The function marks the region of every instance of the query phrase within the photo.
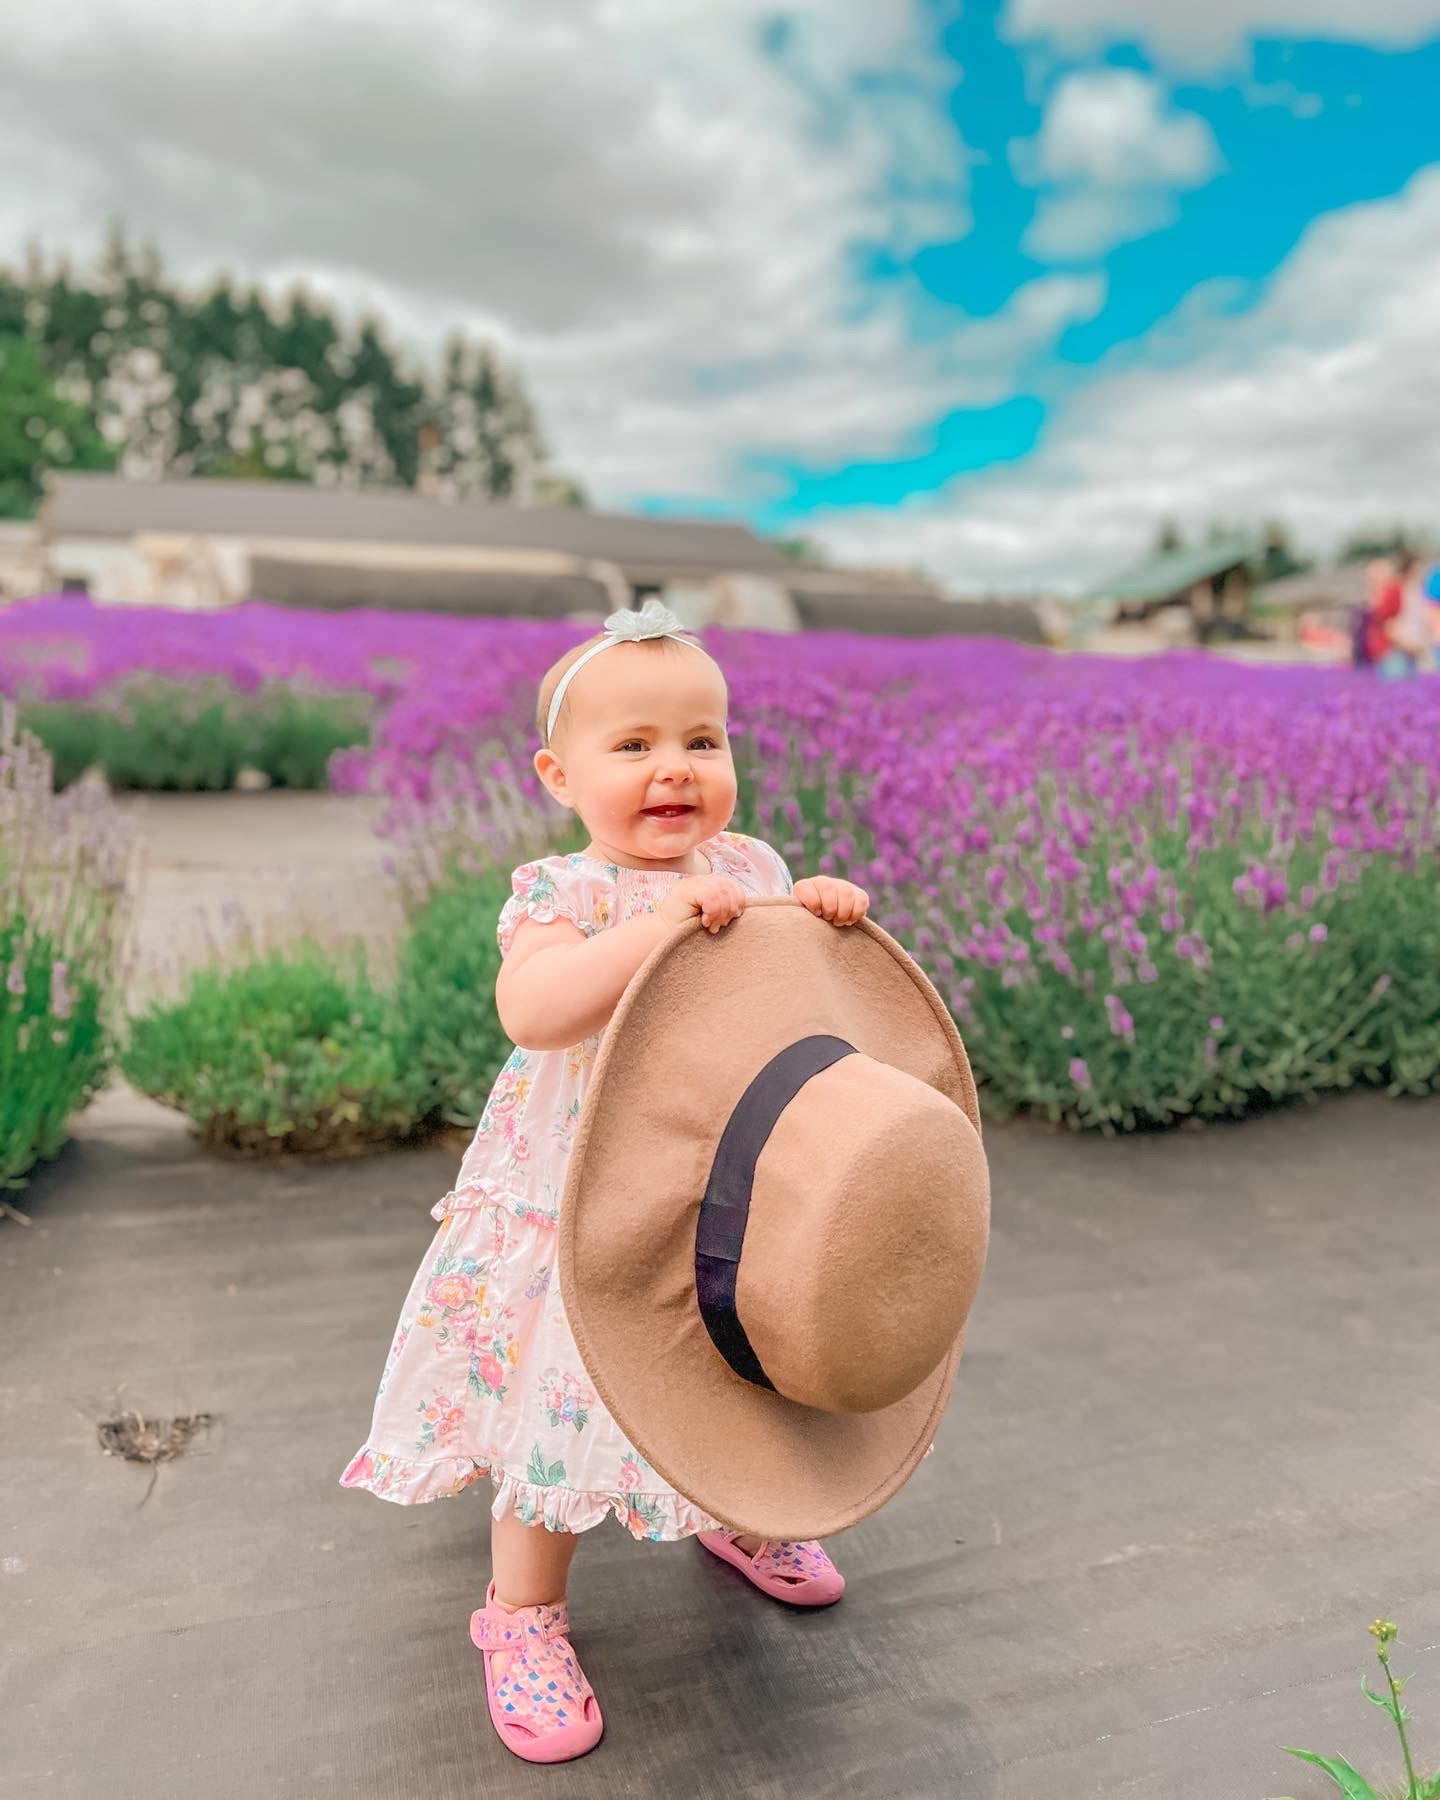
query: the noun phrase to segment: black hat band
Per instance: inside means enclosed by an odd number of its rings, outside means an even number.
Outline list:
[[[721,1134],[698,1216],[695,1259],[697,1300],[708,1334],[727,1364],[747,1382],[775,1391],[748,1338],[736,1309],[736,1288],[757,1160],[781,1114],[802,1087],[814,1076],[856,1051],[853,1045],[833,1035],[815,1035],[796,1041],[771,1059],[752,1080],[731,1113]]]

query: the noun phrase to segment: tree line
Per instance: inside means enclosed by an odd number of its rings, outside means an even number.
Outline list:
[[[1409,551],[1422,554],[1428,546],[1425,532],[1402,523],[1386,525],[1371,525],[1354,531],[1343,540],[1333,555],[1337,563],[1346,564]],[[1252,564],[1251,573],[1258,581],[1274,581],[1295,573],[1309,572],[1314,566],[1314,559],[1295,546],[1288,528],[1281,521],[1270,521],[1260,531],[1261,546]],[[1191,544],[1177,521],[1167,518],[1157,529],[1153,546],[1154,555],[1169,554],[1249,534],[1245,528],[1220,520],[1212,520]]]
[[[166,272],[154,247],[132,247],[117,226],[92,270],[77,274],[66,259],[31,249],[20,268],[0,268],[0,517],[23,518],[34,514],[48,470],[113,469],[137,479],[193,476],[297,480],[333,485],[419,488],[445,499],[488,499],[584,506],[579,484],[554,470],[524,381],[485,341],[452,333],[432,366],[422,366],[396,348],[374,315],[348,321],[329,303],[299,285],[280,301],[222,275],[198,292],[186,292]]]

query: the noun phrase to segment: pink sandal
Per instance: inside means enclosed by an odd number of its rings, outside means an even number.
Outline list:
[[[700,1544],[712,1554],[734,1566],[764,1592],[792,1606],[827,1606],[841,1599],[845,1586],[843,1577],[818,1542],[761,1540],[757,1551],[751,1556],[733,1541],[742,1533],[723,1530],[697,1533]]]
[[[605,1728],[598,1703],[568,1640],[569,1623],[567,1606],[537,1605],[508,1612],[494,1603],[494,1582],[488,1587],[485,1607],[474,1612],[470,1625],[471,1641],[485,1654],[485,1680],[491,1720],[501,1741],[517,1756],[532,1763],[556,1763],[580,1757],[596,1746]],[[503,1677],[492,1679],[491,1655],[498,1652],[511,1656]]]

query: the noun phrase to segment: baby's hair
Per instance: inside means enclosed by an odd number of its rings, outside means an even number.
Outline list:
[[[546,724],[555,689],[567,670],[590,647],[605,640],[607,633],[599,632],[568,650],[547,670],[540,683],[535,714],[536,729],[542,745],[553,749],[553,741],[546,736]],[[690,654],[690,650],[672,638],[652,638],[639,641],[646,650],[655,645],[664,650],[675,650]],[[569,693],[568,689],[556,722],[556,737],[560,735],[569,713]],[[690,639],[694,646],[703,650],[698,640]]]

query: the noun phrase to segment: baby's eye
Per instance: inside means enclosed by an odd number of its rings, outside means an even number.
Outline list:
[[[707,735],[701,735],[691,740],[688,747],[703,746],[711,748],[718,748],[716,741]],[[616,747],[618,752],[626,752],[634,750],[644,750],[646,746],[642,740],[629,740]]]

